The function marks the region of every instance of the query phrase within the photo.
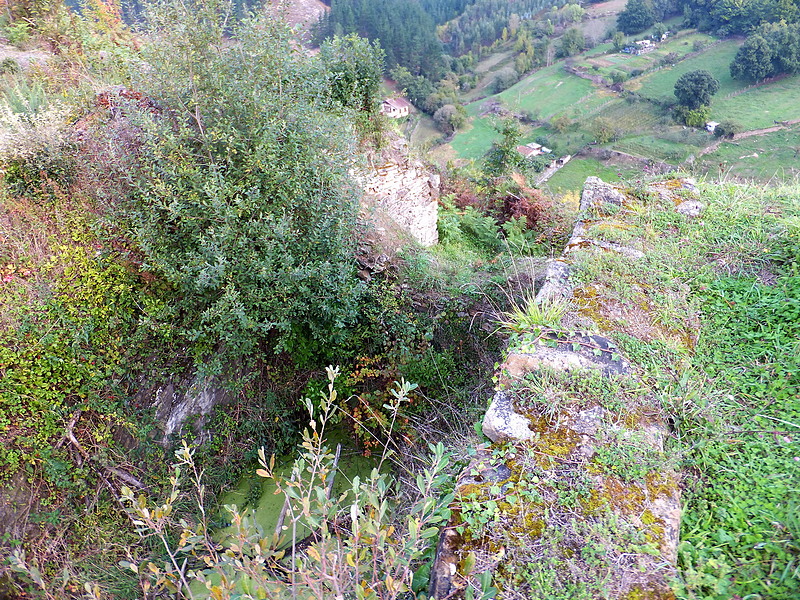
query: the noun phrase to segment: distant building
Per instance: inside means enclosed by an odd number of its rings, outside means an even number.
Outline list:
[[[380,112],[385,115],[391,118],[399,118],[408,116],[411,110],[412,106],[408,101],[403,98],[398,97],[396,98],[389,98],[382,101]]]
[[[710,121],[705,124],[705,128],[708,132],[713,133],[718,125],[719,125],[719,123],[714,121]]]
[[[648,39],[649,40],[644,40],[636,41],[622,49],[622,52],[625,53],[639,55],[645,54],[653,51],[656,49],[656,45],[653,41]]]
[[[524,158],[528,158],[538,156],[544,154],[550,154],[552,150],[539,144],[535,143],[530,143],[523,146],[517,146],[517,150]]]

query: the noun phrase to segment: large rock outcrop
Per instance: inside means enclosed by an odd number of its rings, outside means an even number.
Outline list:
[[[150,406],[154,409],[156,425],[159,429],[160,437],[165,443],[171,443],[174,438],[186,433],[185,428],[190,425],[193,433],[199,442],[207,441],[211,433],[206,427],[208,418],[215,407],[226,404],[232,400],[232,394],[219,380],[213,377],[205,378],[199,375],[187,377],[169,377],[160,382],[144,386],[134,399],[138,404]]]

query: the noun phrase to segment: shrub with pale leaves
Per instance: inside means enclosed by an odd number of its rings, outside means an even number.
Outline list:
[[[67,132],[69,108],[59,103],[52,103],[42,110],[31,113],[14,111],[8,103],[4,101],[0,103],[0,162],[17,161],[23,161],[43,152],[54,153],[66,145],[68,141]]]

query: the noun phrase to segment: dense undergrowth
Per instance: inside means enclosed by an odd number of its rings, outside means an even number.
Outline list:
[[[356,240],[364,234],[357,218],[356,193],[346,177],[364,147],[379,143],[384,122],[375,114],[378,72],[364,64],[378,49],[355,38],[335,41],[316,61],[294,53],[289,30],[268,18],[232,23],[224,5],[210,2],[191,15],[183,4],[152,6],[151,27],[164,35],[135,40],[116,15],[88,12],[65,23],[59,10],[45,15],[30,41],[55,27],[58,52],[43,64],[6,70],[2,77],[0,220],[2,226],[0,364],[0,484],[17,494],[4,517],[3,568],[27,574],[30,583],[12,590],[53,598],[81,596],[137,597],[138,580],[117,561],[160,552],[135,534],[118,502],[122,484],[157,496],[170,485],[169,440],[161,440],[146,389],[209,374],[224,379],[235,401],[209,417],[212,439],[195,453],[212,506],[214,492],[237,478],[259,449],[281,453],[295,447],[303,420],[300,398],[325,386],[322,368],[329,359],[343,365],[337,416],[367,455],[384,447],[388,437],[414,445],[450,429],[463,429],[476,404],[471,392],[494,361],[495,339],[487,346],[472,322],[485,320],[487,294],[496,296],[489,279],[459,290],[479,255],[488,262],[500,248],[501,231],[495,223],[491,250],[462,242],[451,243],[448,257],[410,253],[365,282],[357,277]],[[404,377],[419,383],[401,418],[387,430],[391,383]],[[178,501],[175,513],[191,519],[194,509]]]
[[[23,489],[26,525],[3,537],[3,552],[16,551],[15,568],[29,577],[13,591],[45,597],[141,597],[141,587],[186,588],[165,576],[176,547],[197,560],[206,551],[223,572],[248,552],[228,546],[233,558],[210,540],[211,496],[266,451],[280,453],[295,448],[306,413],[298,398],[312,397],[312,410],[331,410],[368,455],[423,446],[447,432],[470,430],[501,343],[487,318],[533,282],[537,259],[557,253],[569,232],[577,198],[549,199],[520,178],[490,177],[485,173],[451,173],[440,216],[441,245],[429,251],[414,248],[392,258],[391,268],[358,280],[355,241],[360,235],[355,193],[346,178],[363,145],[376,142],[384,125],[358,90],[380,74],[341,60],[349,43],[359,61],[377,51],[353,38],[310,62],[295,53],[288,31],[260,19],[231,26],[210,2],[206,14],[184,15],[184,5],[162,6],[153,23],[168,33],[142,51],[115,15],[96,7],[81,19],[46,21],[59,54],[49,66],[3,73],[0,200],[0,485]],[[684,458],[688,484],[678,594],[687,598],[790,598],[798,593],[798,429],[798,292],[798,189],[707,186],[704,219],[694,222],[642,212],[639,226],[656,241],[655,231],[670,231],[644,269],[613,282],[619,300],[634,298],[633,282],[651,286],[678,279],[691,286],[693,307],[702,307],[703,330],[696,348],[679,348],[669,339],[624,348],[647,367],[676,424],[675,445]],[[356,539],[340,528],[338,506],[320,495],[333,456],[314,433],[304,436],[305,464],[318,464],[318,478],[294,498],[318,503],[319,513],[297,504],[294,520],[309,519],[326,530],[346,573],[372,581],[382,597],[397,597],[433,546],[437,526],[447,517],[443,502],[430,504],[435,489],[449,491],[444,472],[457,466],[439,446],[427,468],[412,451],[397,473],[406,486],[391,487],[384,473],[354,484],[351,504],[373,530]],[[236,401],[211,416],[212,440],[195,451],[179,450],[180,467],[192,471],[199,505],[170,495],[175,483],[148,407],[136,392],[166,378],[197,374],[228,375]],[[682,309],[665,296],[652,298],[667,332],[679,332]],[[118,566],[120,561],[159,564],[154,582]],[[385,542],[386,564],[378,570],[366,557],[376,540]],[[132,86],[117,97],[93,93],[99,82]],[[134,498],[143,493],[170,501],[143,517],[149,501]],[[327,555],[303,557],[309,578]],[[273,571],[287,572],[278,548],[271,546]],[[241,531],[253,551],[264,546],[243,523]],[[392,383],[405,378],[420,385],[401,394]],[[326,362],[342,364],[334,386]],[[413,583],[415,593],[425,588],[424,572]],[[291,594],[278,576],[276,595]],[[600,264],[606,278],[619,266]]]

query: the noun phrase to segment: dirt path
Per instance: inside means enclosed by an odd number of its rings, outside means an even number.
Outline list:
[[[750,137],[762,135],[788,129],[795,124],[800,123],[800,119],[796,120],[786,121],[781,124],[766,128],[746,131],[734,135],[732,139],[720,139],[699,151],[696,155],[696,159],[715,151],[725,142],[733,142]]]

